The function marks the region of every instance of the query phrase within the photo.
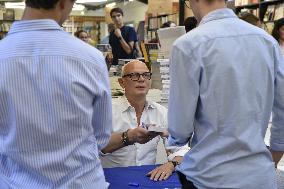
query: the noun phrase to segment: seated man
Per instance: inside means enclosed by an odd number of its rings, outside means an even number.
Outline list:
[[[125,96],[122,97],[113,101],[113,126],[112,135],[109,144],[102,150],[101,157],[103,167],[116,167],[131,166],[150,165],[156,163],[157,148],[159,140],[167,135],[166,133],[158,133],[149,131],[143,127],[146,124],[155,124],[156,126],[167,127],[167,109],[157,103],[145,100],[150,86],[151,74],[144,62],[134,60],[125,65],[122,70],[122,78],[119,78],[119,83],[125,91]],[[156,181],[166,179],[172,174],[176,165],[180,163],[183,155],[188,151],[188,147],[183,147],[174,149],[172,154],[168,155],[170,161],[148,173],[151,179]]]

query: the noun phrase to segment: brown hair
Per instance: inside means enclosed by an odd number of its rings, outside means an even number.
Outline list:
[[[253,13],[245,12],[241,12],[239,16],[239,18],[253,25],[258,26],[259,18],[252,14]]]
[[[114,12],[119,13],[123,16],[123,10],[121,8],[118,7],[111,9],[110,14],[111,18],[112,16],[112,15]]]
[[[284,18],[281,18],[277,20],[274,22],[274,27],[272,31],[272,35],[279,43],[279,37],[280,39],[279,32],[280,28],[284,25]]]

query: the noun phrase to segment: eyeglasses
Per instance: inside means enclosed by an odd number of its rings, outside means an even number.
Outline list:
[[[146,79],[150,80],[152,75],[153,74],[149,72],[145,72],[141,74],[139,73],[132,73],[121,76],[124,77],[128,77],[133,81],[138,81],[140,78],[141,75],[144,79]]]
[[[188,9],[189,8],[190,10],[190,5],[189,0],[185,0],[184,2]]]

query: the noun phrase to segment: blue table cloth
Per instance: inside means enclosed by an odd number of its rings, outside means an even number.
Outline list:
[[[154,169],[157,165],[148,165],[146,166],[139,166],[127,167],[109,168],[105,168],[104,171],[105,173],[106,181],[110,183],[110,185],[109,189],[136,189],[134,188],[141,189],[177,189],[181,188],[181,184],[180,183],[177,175],[175,171],[168,180],[162,181],[153,181],[149,179],[150,178],[145,176],[148,172]],[[131,186],[130,182],[131,183],[137,186]]]

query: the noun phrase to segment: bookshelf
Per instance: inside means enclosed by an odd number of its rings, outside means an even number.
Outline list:
[[[178,15],[177,13],[172,13],[174,14],[164,14],[156,16],[152,16],[151,14],[148,15],[147,30],[147,34],[150,39],[152,39],[156,37],[156,31],[160,28],[162,24],[168,21],[172,21],[176,23],[177,23]]]
[[[262,0],[258,2],[254,2],[257,0],[236,0],[235,3],[235,10],[237,14],[241,12],[241,11],[245,9],[249,12],[257,16],[262,23],[262,28],[266,30],[269,33],[271,33],[274,26],[274,21],[284,17],[284,0],[266,0],[268,1]],[[244,3],[248,3],[249,4],[244,4]]]
[[[0,25],[0,40],[4,38],[7,34],[9,31],[11,26],[16,19],[16,14],[14,10],[15,9],[8,9],[2,8],[0,11],[0,18],[1,16]]]
[[[270,0],[266,1],[260,0],[262,1],[256,2],[259,0],[236,0],[235,3],[235,9],[237,14],[243,9],[255,10],[255,14],[259,17],[260,21],[264,22],[268,21],[272,21],[276,19],[274,19],[276,8],[283,6],[284,0]],[[278,17],[282,17],[284,16],[284,12],[281,13],[283,14]],[[267,16],[271,18],[266,18]],[[272,5],[273,8],[271,8]],[[268,11],[271,10],[273,11]],[[280,11],[279,13],[281,14]],[[274,15],[271,15],[272,14]]]
[[[90,36],[91,39],[95,41],[95,43],[99,42],[101,37],[100,28],[101,30],[101,23],[104,23],[105,21],[105,17],[91,16],[69,16],[69,17],[63,24],[63,29],[73,35],[74,35],[75,32],[79,30],[84,30],[88,32]]]

